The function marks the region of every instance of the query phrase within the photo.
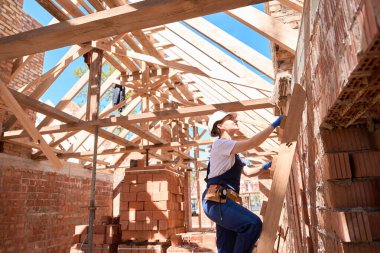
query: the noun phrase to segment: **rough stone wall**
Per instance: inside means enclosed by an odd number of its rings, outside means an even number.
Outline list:
[[[22,10],[23,0],[0,0],[0,37],[9,36],[21,32],[31,30],[42,26],[40,24]],[[17,64],[15,59],[0,61],[0,81],[6,84],[7,86],[17,90],[23,87],[41,75],[43,66],[44,54],[40,53],[41,54],[35,54],[22,69],[16,74],[12,74],[16,68]],[[0,143],[0,152],[11,154],[24,157],[30,157],[31,153],[31,149],[18,145],[7,143]],[[2,128],[4,123],[7,121],[12,114],[4,104],[0,100],[0,128]],[[29,110],[25,110],[33,122],[35,121],[35,113]],[[11,129],[21,129],[21,125],[17,123]],[[29,94],[33,90],[33,87],[25,94]]]
[[[302,122],[298,145],[286,198],[287,202],[287,211],[281,224],[283,228],[289,228],[285,242],[281,248],[282,252],[379,252],[380,246],[375,241],[379,240],[379,230],[378,221],[380,202],[378,194],[380,187],[378,163],[379,163],[378,149],[373,140],[374,133],[370,133],[365,125],[348,128],[338,128],[332,124],[325,130],[323,123],[330,108],[337,103],[337,99],[352,78],[353,72],[364,64],[359,57],[369,53],[378,40],[380,23],[379,16],[379,1],[369,0],[348,0],[344,1],[313,0],[305,2],[303,17],[293,71],[294,83],[300,83],[306,90],[307,100]],[[370,68],[379,71],[379,65],[370,66]]]
[[[34,162],[29,159],[20,158],[5,154],[0,154],[0,252],[8,253],[13,252],[55,252],[69,252],[71,241],[75,226],[79,224],[88,224],[88,209],[90,194],[91,172],[80,167],[68,164],[58,171],[53,170],[49,162]],[[96,211],[96,217],[112,214],[112,175],[98,174],[96,186],[96,205],[99,206]]]

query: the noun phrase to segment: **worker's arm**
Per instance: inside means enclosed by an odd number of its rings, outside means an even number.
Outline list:
[[[249,150],[258,146],[267,139],[274,129],[281,124],[282,116],[281,114],[272,124],[259,133],[252,137],[246,140],[238,141],[236,143],[231,153],[234,154],[240,153]]]
[[[243,174],[248,177],[252,177],[257,176],[263,172],[263,171],[267,170],[271,167],[272,161],[271,161],[264,164],[260,167],[245,167],[243,170]]]

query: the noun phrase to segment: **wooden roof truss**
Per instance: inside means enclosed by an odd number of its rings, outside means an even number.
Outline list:
[[[73,46],[53,68],[18,91],[5,88],[7,84],[0,82],[1,98],[14,114],[3,126],[5,130],[0,140],[34,148],[33,159],[49,159],[57,169],[60,165],[60,159],[77,159],[81,162],[91,164],[94,149],[91,144],[95,127],[99,127],[99,137],[97,151],[98,168],[115,168],[138,153],[154,162],[170,164],[177,169],[192,169],[189,163],[202,165],[203,160],[194,156],[194,147],[207,152],[212,140],[205,138],[207,119],[215,110],[238,111],[242,120],[240,126],[241,132],[239,138],[251,137],[274,120],[273,107],[269,100],[275,77],[272,61],[255,50],[206,20],[201,16],[222,11],[291,52],[295,53],[297,32],[266,14],[249,5],[264,2],[259,0],[217,0],[189,1],[173,0],[147,1],[105,0],[35,0],[57,19],[55,24],[0,39],[0,60],[15,59],[12,79],[27,64],[33,54],[69,45]],[[79,79],[54,107],[38,101],[69,64],[94,48],[103,50],[102,65],[108,63],[116,69],[100,87],[100,98],[115,84],[123,85],[127,91],[133,91],[133,95],[118,105],[109,104],[99,112],[98,119],[86,120],[87,104],[82,105],[74,114],[67,112],[70,103],[88,82],[90,77],[88,71]],[[277,152],[279,143],[274,135],[259,147],[244,154],[255,163],[265,162]],[[29,121],[21,108],[27,108],[47,116],[36,125]],[[301,12],[302,8],[296,1],[282,0],[283,4]],[[159,134],[162,129],[171,132],[172,140],[168,141]],[[12,130],[17,120],[24,126],[22,130]],[[34,141],[25,141],[25,137],[32,137]],[[114,112],[124,106],[120,114]]]

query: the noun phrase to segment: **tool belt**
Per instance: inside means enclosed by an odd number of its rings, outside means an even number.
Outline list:
[[[237,203],[241,205],[242,204],[242,200],[238,193],[235,192],[227,187],[226,187],[222,185],[218,185],[214,184],[215,185],[209,185],[205,197],[206,200],[212,201],[220,203],[224,203],[227,201],[227,197],[228,198]]]

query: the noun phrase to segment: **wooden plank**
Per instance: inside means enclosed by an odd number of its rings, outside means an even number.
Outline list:
[[[70,18],[67,14],[62,11],[55,3],[49,0],[36,0],[37,4],[38,3],[45,9],[54,17],[58,20],[61,21],[69,20]]]
[[[298,12],[301,12],[302,14],[303,8],[303,4],[300,2],[296,0],[278,0],[281,4],[286,6]]]
[[[282,138],[281,137],[281,142],[284,143],[295,141],[296,141],[298,137],[301,120],[301,116],[304,109],[304,104],[306,100],[306,93],[302,86],[298,84],[295,84],[293,90],[290,102],[289,111],[290,113],[286,116],[286,120],[284,128],[284,134]]]
[[[0,86],[1,96],[3,101],[14,114],[20,123],[33,139],[33,140],[39,144],[41,149],[48,158],[52,164],[55,169],[61,169],[62,165],[61,161],[57,158],[55,154],[35,127],[33,123],[20,105],[17,101],[13,96],[6,86],[6,84],[0,80]]]
[[[173,22],[205,15],[262,2],[264,0],[217,0],[190,1],[174,0],[157,0],[153,1],[142,1],[130,5],[126,5],[95,13],[56,24],[48,26],[6,37],[0,38],[0,60],[8,59],[54,49],[70,45],[82,43],[110,36]]]
[[[279,149],[279,153],[273,178],[272,186],[268,201],[268,205],[266,211],[266,218],[263,222],[263,228],[258,245],[257,252],[262,253],[272,252],[276,238],[276,234],[278,226],[284,199],[289,180],[289,178],[296,148],[298,135],[306,98],[304,89],[299,84],[295,84],[292,95],[288,111],[288,118],[285,123],[283,140],[287,140],[288,142],[282,142]]]
[[[227,11],[226,13],[242,23],[246,25],[269,39],[275,43],[279,45],[293,54],[295,54],[298,36],[298,31],[293,29],[288,25],[284,24],[273,17],[267,14],[260,11],[253,7],[244,7],[233,10]]]
[[[247,45],[228,33],[204,19],[205,18],[194,18],[196,19],[185,20],[185,23],[189,25],[210,39],[250,65],[273,80],[275,79],[273,66],[273,62],[268,58]]]

